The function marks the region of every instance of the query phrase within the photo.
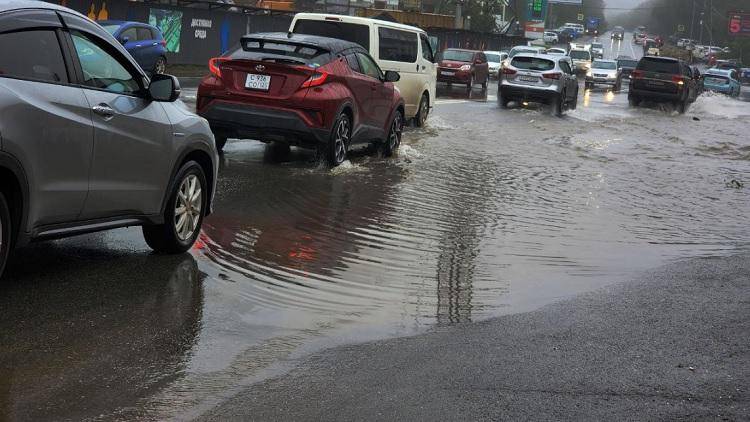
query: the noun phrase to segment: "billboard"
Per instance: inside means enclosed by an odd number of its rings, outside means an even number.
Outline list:
[[[549,0],[547,1],[551,4],[561,4],[578,5],[582,5],[583,0]]]
[[[730,35],[735,36],[750,36],[750,13],[738,12],[730,12],[728,16],[728,30]]]
[[[174,53],[179,53],[180,49],[182,28],[182,11],[169,9],[157,9],[153,8],[149,10],[149,24],[158,28],[162,33],[166,42],[167,51]]]
[[[525,38],[532,39],[542,39],[545,26],[545,22],[547,14],[547,10],[548,0],[527,0],[527,8],[525,30]]]

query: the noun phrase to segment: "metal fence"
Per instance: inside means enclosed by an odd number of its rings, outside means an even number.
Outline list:
[[[180,1],[180,3],[118,0],[62,0],[63,4],[86,15],[95,20],[123,20],[149,23],[160,28],[164,34],[169,52],[167,56],[168,62],[172,64],[186,64],[205,65],[210,58],[221,54],[237,43],[242,35],[255,32],[278,31],[287,31],[291,22],[293,13],[279,13],[259,8],[196,0]],[[450,30],[442,28],[426,28],[432,39],[433,44],[440,50],[447,48],[467,48],[489,50],[501,50],[526,41],[522,38],[513,37],[497,34],[489,34],[460,30]]]

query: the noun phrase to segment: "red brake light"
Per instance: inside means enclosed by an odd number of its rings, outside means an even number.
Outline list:
[[[683,76],[679,75],[673,75],[672,78],[672,82],[676,84],[681,87],[682,86],[685,84],[685,80],[684,80]]]
[[[638,79],[643,77],[644,75],[644,71],[640,70],[633,70],[631,73],[631,77],[634,79]]]
[[[222,76],[220,68],[221,62],[226,61],[227,59],[223,57],[216,57],[210,59],[208,64],[210,73],[219,78],[223,77]]]
[[[507,68],[503,68],[502,71],[503,74],[508,75],[513,75],[517,73],[517,71],[513,69]]]
[[[554,72],[552,73],[546,73],[542,74],[542,77],[546,79],[560,80],[562,74],[558,72]]]
[[[166,47],[167,43],[165,39],[161,39],[163,40],[160,40],[160,44],[164,47]]]
[[[301,88],[307,88],[319,86],[325,83],[329,75],[327,72],[321,71],[316,71],[313,75],[308,78],[301,86]]]

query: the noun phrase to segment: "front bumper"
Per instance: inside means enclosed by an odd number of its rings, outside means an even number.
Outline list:
[[[499,90],[502,97],[506,100],[518,100],[545,103],[550,103],[558,98],[560,94],[556,89],[551,87],[547,89],[507,84],[505,83],[501,85]]]
[[[200,115],[208,120],[210,126],[216,136],[224,136],[230,138],[240,138],[253,139],[265,142],[279,141],[293,145],[312,148],[328,142],[330,135],[330,128],[318,128],[309,126],[300,114],[305,112],[246,105],[218,100],[214,100],[203,109]]]
[[[617,83],[617,78],[601,77],[588,76],[585,78],[585,82],[591,84],[597,84],[616,85]]]

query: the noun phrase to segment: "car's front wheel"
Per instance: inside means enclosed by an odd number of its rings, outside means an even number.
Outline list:
[[[9,255],[11,246],[11,238],[12,228],[9,207],[4,195],[1,191],[0,194],[0,276],[1,278]]]
[[[329,142],[327,156],[329,164],[334,167],[340,165],[347,159],[347,155],[351,134],[351,121],[346,113],[341,113],[335,121]]]
[[[201,166],[194,161],[189,161],[178,171],[175,183],[167,204],[163,224],[144,226],[143,232],[146,243],[155,251],[161,253],[182,253],[186,251],[193,245],[199,234],[206,208],[208,188],[205,174]]]
[[[153,71],[156,74],[164,74],[166,71],[166,59],[163,57],[159,57],[156,62]]]
[[[401,111],[397,110],[391,123],[391,124],[385,146],[385,156],[390,157],[397,151],[401,141],[403,126],[403,117]]]

